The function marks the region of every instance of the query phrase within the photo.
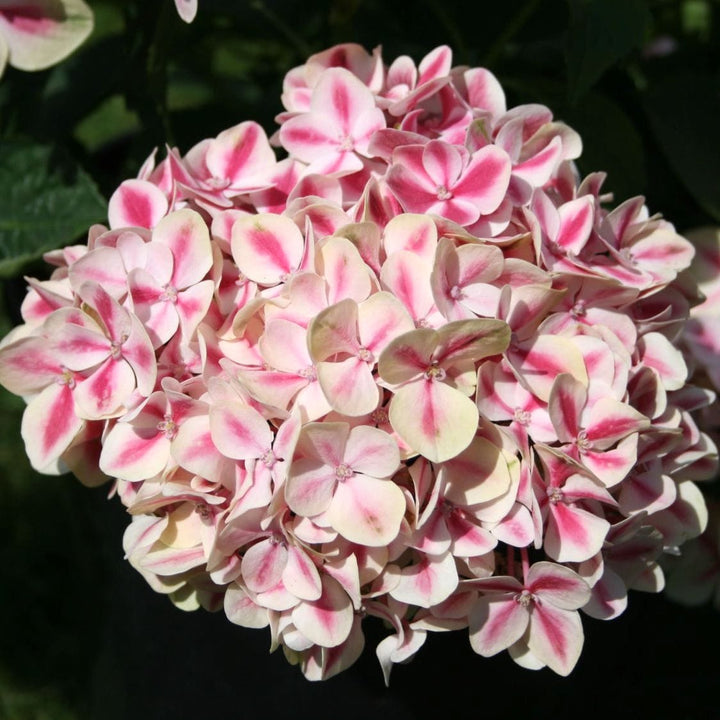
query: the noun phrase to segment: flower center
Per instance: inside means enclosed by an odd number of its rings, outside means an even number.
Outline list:
[[[525,426],[529,425],[531,420],[531,416],[530,412],[519,407],[515,407],[514,412],[513,419],[521,425]]]
[[[350,134],[340,139],[339,150],[344,152],[347,151],[352,151],[354,148],[354,138]]]
[[[272,450],[273,449],[269,449],[259,458],[267,468],[272,468],[277,461],[277,459]]]
[[[122,346],[128,338],[128,334],[123,334],[119,341],[115,340],[111,341],[110,353],[111,357],[115,360],[119,360],[123,358],[122,351]]]
[[[436,188],[436,195],[438,200],[445,201],[450,199],[453,197],[452,193],[448,190],[446,186],[442,185]]]
[[[168,440],[172,440],[176,437],[178,430],[178,426],[173,420],[171,414],[165,414],[164,420],[159,422],[156,427],[159,432],[163,433]]]
[[[374,357],[371,351],[369,351],[366,347],[362,346],[358,348],[357,355],[358,358],[366,362],[370,362],[374,361]]]
[[[430,380],[441,381],[445,379],[446,373],[444,369],[435,362],[427,368],[425,372],[426,378]]]
[[[297,374],[301,377],[308,379],[311,382],[316,380],[316,371],[313,365],[310,365],[300,369]]]
[[[74,389],[76,384],[73,374],[66,366],[62,365],[60,367],[62,373],[56,377],[56,382],[61,385],[67,385],[70,389]]]
[[[556,487],[550,487],[547,491],[547,496],[550,503],[555,504],[564,500],[564,496],[560,488]]]
[[[335,475],[338,480],[342,482],[342,481],[346,480],[354,475],[353,471],[346,463],[342,463],[335,468]]]
[[[372,423],[376,425],[381,425],[386,424],[389,420],[388,411],[384,408],[378,408],[373,411],[370,417]]]
[[[580,453],[584,453],[588,451],[591,447],[591,442],[588,438],[586,430],[579,430],[575,443]]]
[[[463,290],[457,285],[455,285],[450,289],[449,294],[451,298],[457,300],[463,297]]]
[[[573,306],[570,311],[571,315],[576,318],[581,317],[585,317],[587,313],[586,302],[583,300],[578,300]]]
[[[173,285],[168,283],[163,288],[163,292],[160,296],[159,300],[166,302],[170,302],[173,304],[177,304],[178,297],[177,296],[177,289]]]
[[[534,595],[528,590],[524,589],[519,593],[514,596],[514,600],[519,604],[525,607],[529,606],[535,599]]]

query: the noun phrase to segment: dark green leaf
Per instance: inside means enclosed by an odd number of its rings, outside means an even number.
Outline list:
[[[678,177],[702,208],[720,221],[720,182],[718,176],[720,165],[720,144],[717,140],[718,119],[720,115],[720,88],[715,78],[708,74],[696,73],[692,75],[678,73],[677,75],[663,77],[661,83],[651,86],[647,94],[645,105],[652,128],[663,152]]]
[[[646,0],[568,0],[571,15],[566,44],[566,58],[570,98],[574,103],[584,95],[608,68],[644,42],[646,29],[649,21],[649,13]]]
[[[72,242],[85,233],[91,224],[106,219],[106,203],[89,177],[65,154],[48,146],[11,142],[0,142],[0,277],[6,278],[18,274],[26,263],[40,256],[43,252]]]

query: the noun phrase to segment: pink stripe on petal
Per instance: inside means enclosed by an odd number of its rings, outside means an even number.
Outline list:
[[[241,572],[246,585],[253,592],[263,592],[270,589],[279,583],[288,558],[288,550],[282,543],[270,538],[258,543],[249,548],[244,554],[241,565]]]
[[[140,180],[125,180],[118,188],[110,198],[108,210],[108,218],[111,229],[125,227],[136,227],[153,228],[168,211],[168,202],[163,192],[156,186],[148,181]]]
[[[577,254],[581,252],[588,240],[593,226],[595,203],[593,196],[585,196],[564,204],[559,209],[560,226],[558,234],[555,240],[562,248]]]
[[[156,429],[154,433],[149,432],[139,433],[131,424],[117,423],[105,439],[100,456],[100,469],[110,476],[133,482],[151,478],[164,470],[170,458],[170,440]]]
[[[268,184],[269,177],[276,164],[275,154],[270,146],[263,128],[256,122],[246,121],[224,131],[211,141],[207,153],[206,159],[208,170],[217,178],[230,181],[231,187],[237,191],[245,191],[257,189]]]
[[[84,423],[75,413],[73,394],[68,385],[52,384],[31,400],[23,415],[21,433],[24,440],[27,454],[33,467],[41,471],[59,458],[82,428]]]
[[[201,216],[197,212],[187,209],[182,209],[172,213],[161,220],[156,227],[152,235],[153,242],[158,242],[170,249],[173,259],[173,272],[170,281],[175,290],[186,288],[202,280],[212,266],[213,261],[208,228]]]
[[[323,647],[336,647],[346,640],[351,630],[354,616],[350,599],[337,581],[324,574],[321,578],[322,584],[322,595],[315,601],[303,601],[293,609],[291,616],[293,622],[299,631],[312,642]]]
[[[350,431],[344,455],[344,460],[354,471],[379,478],[389,477],[398,469],[400,458],[397,442],[386,432],[378,428],[360,425]]]
[[[475,403],[460,392],[441,382],[430,380],[419,380],[399,389],[393,397],[390,405],[389,416],[393,428],[409,447],[434,462],[442,462],[456,456],[468,446],[476,434],[479,416]]]
[[[578,575],[567,567],[558,564],[543,561],[533,564],[528,573],[526,584],[529,591],[556,606],[568,610],[575,610],[580,608],[586,603],[590,596],[590,590],[587,583]]]
[[[571,672],[580,656],[584,639],[581,620],[577,612],[559,609],[547,604],[532,603],[529,634],[527,642],[530,650],[537,658],[558,674],[566,676]]]
[[[606,520],[579,508],[568,506],[562,503],[550,504],[550,514],[548,520],[544,546],[548,556],[559,562],[581,562],[588,559],[600,551],[610,526]]]
[[[418,67],[419,74],[418,85],[425,83],[432,79],[447,76],[450,72],[452,61],[452,50],[445,44],[434,49],[423,58]]]
[[[548,411],[559,440],[563,442],[573,442],[580,431],[580,416],[587,400],[587,390],[582,384],[569,374],[564,373],[557,376],[553,384],[548,403]]]
[[[490,657],[506,649],[523,636],[529,621],[528,609],[516,601],[513,595],[494,596],[490,595],[478,599],[469,617],[470,644],[475,652],[485,657]]]
[[[317,380],[329,405],[337,412],[348,417],[359,417],[372,412],[378,405],[380,398],[380,392],[371,369],[365,361],[357,357],[351,357],[339,362],[321,362],[317,364]]]
[[[381,282],[404,306],[416,322],[430,313],[434,303],[433,297],[428,282],[432,268],[430,263],[409,251],[397,250],[387,258],[382,267],[381,276]]]
[[[418,563],[405,567],[401,572],[398,584],[389,591],[390,596],[401,602],[428,608],[445,600],[452,595],[458,585],[458,576],[453,557],[449,552],[441,556],[424,556]]]
[[[234,405],[212,407],[210,411],[210,429],[213,442],[220,452],[231,459],[245,460],[260,457],[269,450],[272,444],[273,434],[268,423],[257,410],[249,406]]]
[[[205,554],[202,547],[182,549],[170,548],[153,551],[140,561],[140,567],[145,570],[161,576],[170,576],[182,573],[197,567],[205,563]]]
[[[504,196],[509,184],[511,172],[511,164],[509,156],[497,146],[489,145],[474,153],[470,162],[457,183],[453,188],[454,195],[461,196],[472,203],[483,215],[489,214],[498,208]]]
[[[264,214],[238,219],[233,227],[231,244],[233,256],[241,272],[254,281],[264,285],[273,285],[285,279],[285,277],[298,268],[303,255],[304,239],[297,225],[287,217]]]
[[[282,580],[287,590],[302,600],[316,600],[320,598],[322,591],[321,578],[315,565],[304,551],[294,546],[289,546],[286,566],[282,574]]]
[[[424,147],[422,158],[424,169],[428,176],[436,186],[443,187],[447,190],[455,184],[463,169],[463,161],[460,153],[453,145],[436,140],[432,140]]]
[[[390,480],[383,480],[355,473],[352,477],[342,480],[338,484],[327,514],[329,520],[335,530],[351,542],[368,547],[383,547],[389,545],[398,535],[406,507],[405,497],[399,487]]]

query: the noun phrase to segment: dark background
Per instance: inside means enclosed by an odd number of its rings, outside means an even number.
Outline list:
[[[77,53],[55,68],[34,75],[8,69],[0,82],[0,328],[5,332],[15,321],[24,290],[22,275],[47,272],[36,259],[42,250],[80,241],[89,224],[105,220],[105,201],[123,179],[134,176],[151,149],[169,143],[185,152],[195,143],[241,121],[253,118],[273,132],[284,73],[313,53],[339,42],[358,41],[369,50],[381,43],[386,62],[405,52],[418,62],[432,48],[446,42],[454,49],[454,63],[488,66],[504,84],[509,105],[542,102],[582,134],[585,150],[578,163],[582,173],[604,169],[617,202],[640,193],[682,231],[720,221],[720,4],[707,0],[507,0],[501,3],[430,0],[391,4],[378,0],[343,0],[336,2],[201,0],[197,20],[189,27],[180,21],[170,0],[88,0],[96,15],[96,31]],[[38,720],[296,717],[364,718],[382,712],[397,720],[429,716],[433,705],[446,716],[573,717],[581,714],[703,719],[718,716],[720,617],[709,607],[687,610],[659,597],[632,593],[626,614],[608,623],[585,619],[586,643],[580,662],[569,678],[519,669],[506,655],[487,660],[472,653],[465,633],[433,634],[411,665],[394,667],[390,689],[385,689],[373,649],[385,631],[369,622],[365,655],[353,668],[326,683],[311,684],[277,652],[268,656],[269,632],[236,628],[220,614],[184,613],[153,592],[122,558],[121,536],[128,519],[118,501],[106,501],[107,487],[88,491],[70,477],[40,477],[29,469],[18,433],[23,402],[2,391],[0,405],[0,720]]]

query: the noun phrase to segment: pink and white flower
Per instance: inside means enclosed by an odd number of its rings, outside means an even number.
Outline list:
[[[270,628],[272,642],[312,680],[327,678],[351,665],[363,651],[365,623],[379,617],[392,629],[376,649],[384,675],[419,651],[429,632],[468,630],[474,651],[487,657],[506,650],[519,665],[569,674],[584,645],[580,613],[609,620],[624,612],[630,589],[658,592],[664,585],[663,550],[704,559],[709,583],[676,566],[672,594],[684,583],[692,600],[712,594],[717,565],[702,484],[717,472],[715,393],[707,387],[720,378],[716,357],[718,237],[697,240],[708,276],[687,274],[694,247],[636,197],[611,209],[598,172],[581,181],[571,161],[580,154],[580,138],[541,105],[508,108],[500,82],[484,68],[452,67],[452,53],[445,45],[429,52],[418,65],[405,56],[385,66],[381,52],[346,43],[314,55],[286,76],[276,140],[289,155],[279,162],[263,128],[248,120],[156,163],[154,155],[111,195],[106,226],[91,227],[87,243],[47,253],[53,275],[44,281],[30,279],[20,325],[0,343],[0,383],[27,401],[21,432],[33,467],[52,474],[69,468],[90,485],[112,476],[118,496],[133,518],[123,540],[128,559],[154,589],[185,609],[223,609],[231,623]],[[37,30],[48,2],[0,4],[0,42],[9,17]],[[177,1],[178,12],[189,23],[197,3]]]

